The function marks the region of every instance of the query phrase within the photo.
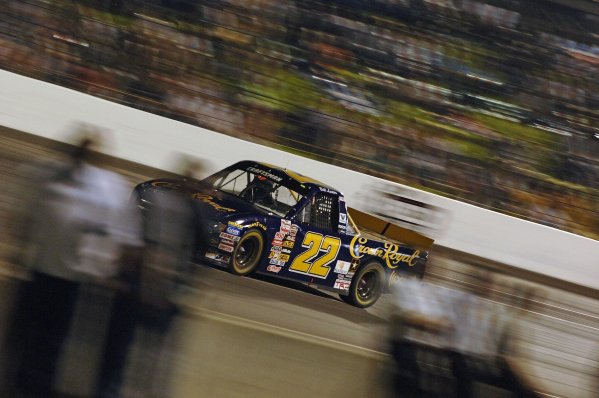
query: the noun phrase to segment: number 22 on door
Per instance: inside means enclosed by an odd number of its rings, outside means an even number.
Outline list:
[[[328,236],[313,232],[307,232],[301,246],[308,250],[306,250],[297,256],[290,267],[290,271],[306,274],[325,279],[330,271],[329,264],[336,259],[342,242],[339,238]]]

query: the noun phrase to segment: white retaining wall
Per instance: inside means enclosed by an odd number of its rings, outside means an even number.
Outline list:
[[[599,241],[593,240],[420,191],[334,166],[301,157],[137,110],[61,87],[0,70],[0,125],[60,141],[70,142],[75,124],[82,121],[111,131],[111,143],[106,152],[114,156],[164,170],[175,171],[177,154],[185,154],[206,160],[207,173],[211,173],[240,160],[251,159],[283,166],[320,180],[344,192],[349,205],[359,208],[372,207],[373,200],[368,199],[373,186],[388,190],[399,190],[442,210],[441,226],[434,235],[437,244],[589,287],[599,288]]]

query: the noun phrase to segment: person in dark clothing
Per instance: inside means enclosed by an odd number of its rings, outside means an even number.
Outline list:
[[[97,398],[103,398],[118,397],[120,388],[122,384],[129,348],[133,341],[141,310],[140,290],[141,278],[141,250],[129,247],[122,261],[121,271],[112,287],[115,291],[103,354],[101,358],[98,376],[95,389]]]
[[[196,227],[191,199],[175,192],[168,193],[146,192],[143,198],[146,203],[152,203],[143,210],[143,234],[144,246],[142,251],[132,250],[128,258],[124,260],[115,295],[95,392],[96,398],[116,398],[120,396],[126,364],[137,330],[150,330],[157,336],[152,347],[144,346],[141,355],[147,355],[152,352],[161,350],[178,311],[174,299],[185,275],[196,243],[195,233]],[[147,374],[148,383],[143,387],[146,393],[155,388],[152,381],[159,378],[155,371],[156,361],[152,360],[137,361],[142,367],[136,371]]]
[[[455,397],[474,397],[474,383],[480,383],[508,390],[515,398],[536,397],[535,393],[523,383],[506,361],[507,348],[511,344],[514,322],[514,314],[491,300],[492,282],[491,277],[485,273],[481,273],[473,277],[472,289],[460,297],[453,305],[460,309],[457,316],[456,327],[456,341],[451,354],[453,374],[455,378]]]
[[[16,387],[21,392],[36,397],[47,397],[53,395],[53,387],[57,369],[58,358],[66,340],[78,293],[79,283],[69,280],[34,271],[21,305],[20,316],[21,327],[24,332],[23,338],[24,350],[17,376]]]
[[[92,165],[94,140],[86,138],[72,151],[69,167],[61,168],[42,184],[39,200],[36,207],[31,209],[30,226],[27,230],[27,245],[33,254],[26,265],[31,270],[31,281],[24,287],[23,294],[16,312],[15,326],[21,331],[23,350],[21,361],[16,372],[16,387],[19,392],[32,396],[48,398],[55,394],[54,382],[57,372],[57,365],[68,335],[81,283],[88,280],[110,276],[114,271],[114,260],[120,244],[131,239],[128,231],[130,227],[123,204],[126,186],[119,176]]]

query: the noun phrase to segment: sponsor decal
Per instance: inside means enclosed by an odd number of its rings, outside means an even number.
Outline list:
[[[213,197],[209,195],[201,193],[196,193],[192,195],[192,198],[196,199],[208,204],[218,211],[229,212],[234,212],[237,210],[230,208],[229,208],[222,206],[216,202],[215,202]]]
[[[232,241],[225,239],[221,239],[220,243],[225,245],[234,246],[235,246],[235,243]]]
[[[274,240],[277,240],[282,241],[284,238],[284,234],[279,232],[276,232],[275,235]]]
[[[270,249],[273,251],[277,251],[280,252],[282,251],[282,247],[280,246],[274,246]]]
[[[232,226],[228,226],[226,229],[226,231],[227,233],[232,235],[239,236],[240,234],[240,229],[236,227]]]
[[[233,252],[234,248],[235,247],[231,246],[224,244],[223,245],[222,243],[218,245],[218,249],[229,252]]]
[[[241,230],[243,227],[244,226],[236,222],[230,221],[229,220],[228,225],[236,229]]]
[[[281,251],[282,253],[289,254],[291,253],[291,250],[284,248],[282,248]]]
[[[278,273],[281,271],[282,267],[274,265],[268,265],[267,267],[267,271],[271,272]]]
[[[266,231],[267,227],[263,224],[257,221],[247,225],[243,225],[236,222],[230,221],[228,223],[229,227],[231,227],[235,229],[230,231],[227,227],[227,232],[232,234],[235,235],[239,235],[241,230],[245,228],[250,228],[257,227],[262,229]],[[235,230],[237,230],[237,233],[235,233]]]
[[[274,259],[280,260],[281,261],[286,262],[288,261],[290,256],[287,254],[283,254],[279,252],[272,251],[269,255],[269,258]]]
[[[280,232],[284,234],[289,234],[291,229],[291,221],[283,219],[281,221]]]
[[[295,242],[290,240],[286,240],[282,242],[282,246],[288,248],[293,248]]]
[[[399,245],[391,242],[385,242],[383,248],[379,247],[374,248],[367,246],[368,242],[367,238],[357,235],[352,238],[349,249],[351,256],[355,259],[360,259],[366,254],[379,257],[383,259],[389,268],[394,269],[398,267],[402,263],[412,266],[416,265],[420,254],[419,249],[411,253],[405,253],[399,252]]]
[[[285,262],[284,262],[280,260],[274,259],[270,259],[269,262],[269,264],[278,265],[276,266],[281,266],[281,267],[285,265]]]
[[[206,258],[212,259],[221,262],[228,263],[230,260],[230,256],[215,252],[216,251],[208,251],[205,255]]]
[[[319,187],[319,188],[321,192],[325,192],[331,194],[336,194],[338,193],[334,190],[324,187]]]
[[[277,182],[281,182],[282,178],[264,170],[253,167],[248,167],[247,170],[253,173],[261,175],[270,179]]]
[[[257,227],[263,229],[265,232],[267,228],[264,224],[263,224],[257,221],[256,222],[249,224],[243,227],[246,228],[250,228]]]
[[[349,281],[343,280],[339,280],[339,279],[335,281],[334,286],[335,289],[344,290],[349,290],[351,282]]]
[[[334,272],[340,274],[347,274],[349,271],[351,264],[350,262],[339,260],[337,260]]]
[[[210,250],[206,252],[205,257],[211,259],[215,259],[217,254],[216,252],[212,251],[210,251]]]
[[[347,222],[347,214],[343,213],[339,213],[339,222],[342,224],[346,224]]]
[[[220,238],[225,239],[232,241],[236,241],[240,239],[240,238],[241,237],[237,236],[223,232],[222,232],[219,234]]]
[[[215,260],[220,262],[229,263],[231,257],[223,254],[217,253],[215,257]]]
[[[290,235],[291,237],[295,237],[298,231],[298,226],[294,224],[290,228]]]
[[[285,242],[278,240],[273,240],[272,243],[273,246],[283,246],[283,243]]]

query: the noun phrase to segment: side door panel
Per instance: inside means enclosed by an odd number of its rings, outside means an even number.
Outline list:
[[[335,266],[335,262],[342,248],[342,243],[341,239],[330,232],[300,224],[291,261],[286,269],[288,276],[307,281],[312,283],[326,285]]]
[[[291,236],[283,239],[283,246],[290,250],[290,259],[278,272],[279,276],[332,288],[348,288],[351,276],[350,271],[351,256],[349,252],[349,247],[351,236],[346,235],[345,222],[346,218],[344,202],[336,196],[327,198],[324,208],[330,207],[329,222],[322,224],[322,217],[315,222],[304,222],[301,215],[293,218],[294,222],[290,228]],[[290,243],[287,239],[291,239]]]

